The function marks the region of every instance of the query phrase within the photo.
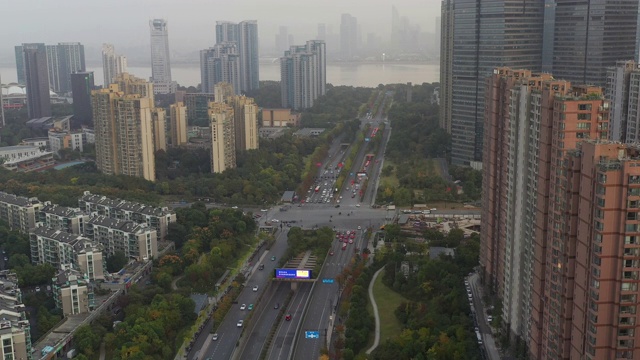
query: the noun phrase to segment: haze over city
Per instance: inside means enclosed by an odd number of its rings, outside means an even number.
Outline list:
[[[10,35],[0,38],[0,65],[14,65],[14,46],[21,43],[40,42],[44,43],[79,42],[85,45],[88,63],[99,62],[101,43],[114,43],[119,52],[127,55],[131,63],[148,61],[149,45],[148,19],[165,18],[169,23],[169,39],[174,62],[198,60],[197,51],[215,44],[215,21],[240,21],[250,19],[258,21],[261,56],[266,52],[262,50],[273,48],[275,35],[278,31],[279,26],[286,26],[297,43],[317,36],[319,23],[326,24],[328,33],[340,34],[340,14],[348,13],[357,18],[364,42],[368,33],[374,33],[384,42],[389,40],[391,29],[392,6],[396,6],[400,17],[407,17],[411,24],[419,26],[422,32],[433,34],[435,29],[435,17],[439,15],[440,2],[435,0],[422,1],[414,0],[402,0],[391,2],[380,0],[359,0],[349,1],[329,0],[320,2],[280,0],[271,1],[245,0],[221,4],[203,0],[188,0],[182,1],[164,0],[116,1],[87,5],[87,1],[71,0],[62,2],[39,2],[36,7],[32,2],[11,2],[11,11],[0,12],[0,21],[6,29],[14,29]]]

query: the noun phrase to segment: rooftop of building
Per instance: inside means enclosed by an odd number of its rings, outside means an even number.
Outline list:
[[[26,207],[30,207],[37,204],[40,204],[40,201],[36,198],[29,198],[6,193],[0,191],[0,202],[6,203],[19,206]]]
[[[124,232],[129,233],[137,234],[152,230],[145,224],[140,224],[132,221],[126,220],[115,219],[100,215],[96,215],[89,219],[88,223],[92,225],[96,225],[112,229],[116,229]]]
[[[441,247],[431,247],[429,250],[429,255],[430,259],[436,259],[442,254],[446,255],[447,256],[455,256],[455,249],[451,248]]]
[[[63,287],[73,285],[87,285],[89,282],[80,271],[70,268],[63,268],[65,269],[60,269],[52,280],[55,285]]]
[[[28,145],[12,145],[14,146],[10,146],[0,147],[0,153],[8,152],[21,151],[40,151],[40,149],[38,146]]]
[[[39,226],[32,230],[31,234],[42,237],[54,240],[59,242],[68,244],[75,248],[79,249],[83,249],[86,247],[86,243],[92,244],[91,240],[83,236],[76,234],[72,234],[65,231],[59,230],[44,226]]]
[[[83,195],[80,199],[81,202],[87,202],[101,205],[126,211],[138,213],[146,215],[157,216],[163,216],[173,214],[173,211],[166,207],[155,207],[150,205],[118,199],[112,199],[102,195],[92,194],[88,191],[85,191]]]
[[[299,130],[294,133],[295,136],[304,136],[302,137],[318,136],[326,130],[327,129],[321,128],[304,128]]]
[[[84,214],[81,209],[62,206],[55,204],[50,203],[52,202],[44,202],[44,207],[40,210],[43,212],[52,214],[63,217],[73,217],[80,216]]]

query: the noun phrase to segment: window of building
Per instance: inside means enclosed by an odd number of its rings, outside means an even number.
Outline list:
[[[583,111],[587,110],[591,110],[592,107],[591,104],[578,104],[578,110],[582,110]]]

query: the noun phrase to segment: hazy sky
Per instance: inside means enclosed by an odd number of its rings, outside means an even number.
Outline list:
[[[288,26],[297,44],[312,38],[317,34],[317,23],[325,23],[332,28],[334,33],[339,33],[340,14],[349,13],[357,18],[364,34],[374,32],[386,40],[390,32],[392,4],[396,6],[400,15],[408,17],[411,23],[420,25],[422,31],[434,32],[434,18],[440,14],[440,0],[434,0],[314,0],[102,0],[0,0],[0,21],[3,31],[0,41],[0,63],[13,58],[13,46],[25,42],[42,42],[48,44],[79,41],[84,44],[88,52],[98,52],[102,43],[113,43],[120,54],[128,48],[149,47],[149,33],[148,20],[155,18],[166,18],[169,22],[169,39],[172,52],[188,53],[212,46],[215,38],[215,22],[221,20],[235,21],[258,20],[261,47],[266,43],[270,45],[275,42],[274,37],[279,25]],[[87,54],[87,59],[96,58],[94,54]]]

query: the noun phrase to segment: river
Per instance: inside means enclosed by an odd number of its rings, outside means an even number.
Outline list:
[[[360,87],[375,87],[380,84],[403,83],[411,82],[415,84],[439,82],[439,65],[431,63],[352,63],[348,64],[327,64],[327,82],[336,85],[344,85]],[[172,70],[172,76],[181,86],[195,86],[200,83],[200,70],[198,65],[173,65]],[[260,80],[280,80],[280,70],[278,62],[260,62]],[[4,84],[16,81],[17,77],[15,68],[9,67],[0,67],[0,74]],[[148,78],[151,74],[151,67],[139,67],[131,66],[128,71],[137,77]],[[89,67],[87,71],[94,71],[96,85],[103,85],[103,72],[102,67]]]

